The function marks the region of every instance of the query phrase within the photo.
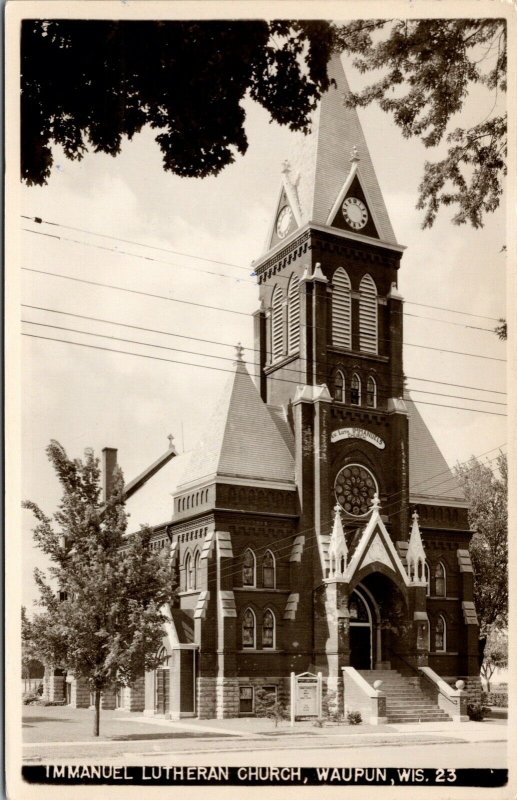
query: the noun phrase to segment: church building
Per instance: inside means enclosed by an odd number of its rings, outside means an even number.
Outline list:
[[[319,679],[320,693],[342,711],[358,710],[369,723],[423,719],[465,719],[467,699],[479,692],[478,627],[474,603],[466,502],[455,479],[403,383],[403,300],[397,285],[404,247],[396,240],[357,113],[342,103],[348,88],[339,57],[329,67],[334,82],[321,100],[312,129],[284,163],[264,253],[252,264],[258,285],[258,307],[253,316],[255,339],[253,354],[237,346],[234,366],[201,441],[191,452],[177,455],[173,445],[125,489],[132,530],[149,523],[154,529],[152,548],[169,550],[179,588],[174,606],[166,609],[161,666],[134,686],[104,698],[105,707],[119,707],[176,719],[192,716],[209,719],[256,714],[265,697],[289,707],[297,676]],[[88,702],[73,679],[69,699],[77,705]],[[116,450],[104,450],[108,478],[116,460]],[[299,715],[321,712],[298,707]]]

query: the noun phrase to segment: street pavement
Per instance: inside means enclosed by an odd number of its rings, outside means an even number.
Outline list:
[[[23,712],[23,757],[26,764],[94,762],[98,763],[205,764],[239,765],[248,763],[270,765],[296,765],[305,764],[398,766],[409,763],[420,766],[485,766],[494,768],[507,766],[506,741],[507,735],[506,720],[497,717],[480,722],[452,723],[429,723],[374,726],[363,724],[357,726],[328,724],[321,728],[315,727],[311,722],[281,723],[276,727],[270,720],[245,718],[222,720],[183,720],[176,722],[118,710],[101,712],[101,737],[92,736],[93,710],[75,709],[68,706],[25,706]]]

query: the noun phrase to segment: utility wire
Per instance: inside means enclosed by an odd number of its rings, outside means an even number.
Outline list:
[[[74,231],[135,245],[138,246],[170,253],[225,266],[231,266],[242,270],[250,274],[249,269],[238,264],[208,258],[185,252],[176,251],[168,248],[164,248],[132,240],[129,240],[102,233],[91,231],[87,229],[65,225],[61,223],[53,222],[45,220],[39,217],[32,217],[25,215],[19,215],[23,218],[39,224],[46,224]],[[406,304],[414,305],[482,319],[498,322],[500,318],[494,318],[490,316],[469,313],[465,311],[405,300]],[[70,240],[78,243],[90,246],[90,243],[74,240]],[[30,232],[41,235],[41,232],[28,229],[23,229]],[[113,249],[113,252],[120,253],[118,249]],[[52,238],[62,238],[57,235]],[[491,330],[481,328],[479,330]]]
[[[74,318],[97,322],[152,333],[204,343],[233,348],[235,347],[235,343],[224,342],[196,337],[190,335],[180,334],[160,329],[155,329],[123,322],[74,313],[52,308],[38,306],[22,303],[20,307],[56,314],[67,316]],[[428,379],[412,376],[405,376],[410,380],[436,384],[502,395],[506,396],[506,392],[480,387],[473,387],[469,385],[463,385],[432,379]],[[248,352],[257,353],[261,351],[256,348],[248,347],[245,348]],[[283,369],[295,372],[296,370],[285,367]],[[302,361],[307,361],[300,354],[299,359]]]
[[[178,303],[245,316],[249,318],[249,313],[233,309],[205,304],[185,300],[156,294],[105,283],[90,280],[48,271],[25,267],[21,267],[23,271],[54,277],[86,284],[125,292]],[[487,360],[502,362],[506,362],[506,359],[499,358],[485,355],[460,351],[449,350],[449,349],[416,344],[405,342],[404,345],[407,346],[431,350],[439,352],[479,358]]]
[[[100,338],[107,339],[114,341],[176,352],[186,354],[226,361],[234,362],[235,358],[221,356],[204,352],[191,351],[163,345],[104,334],[62,326],[21,319],[22,323],[68,332]],[[454,399],[458,399],[497,405],[506,406],[506,403],[478,398],[474,398],[430,391],[409,388],[408,391],[416,391],[416,392]],[[291,379],[272,376],[272,380],[290,383],[297,386],[301,381]],[[377,389],[377,396],[382,399],[386,399],[388,394]]]
[[[90,349],[98,350],[148,359],[170,363],[181,364],[185,366],[192,366],[215,371],[230,372],[234,371],[214,366],[198,364],[194,364],[190,362],[184,362],[171,359],[167,359],[147,354],[139,354],[127,351],[119,350],[112,348],[103,347],[65,340],[57,338],[39,336],[34,334],[22,333],[22,336],[49,341],[84,347]],[[502,413],[484,410],[473,409],[462,407],[434,403],[426,401],[418,401],[419,404],[423,404],[445,408],[449,408],[453,409],[506,417],[507,415]]]

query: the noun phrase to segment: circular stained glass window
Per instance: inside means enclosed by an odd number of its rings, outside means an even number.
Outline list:
[[[350,464],[340,470],[335,481],[335,495],[338,502],[344,511],[353,516],[364,516],[370,511],[373,498],[378,491],[378,487],[375,479],[370,471],[364,467],[358,464]]]

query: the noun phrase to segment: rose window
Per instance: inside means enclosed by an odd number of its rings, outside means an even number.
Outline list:
[[[345,512],[354,516],[363,516],[369,512],[374,495],[379,492],[375,479],[369,470],[357,464],[345,466],[338,474],[335,481],[335,494],[338,502]]]

